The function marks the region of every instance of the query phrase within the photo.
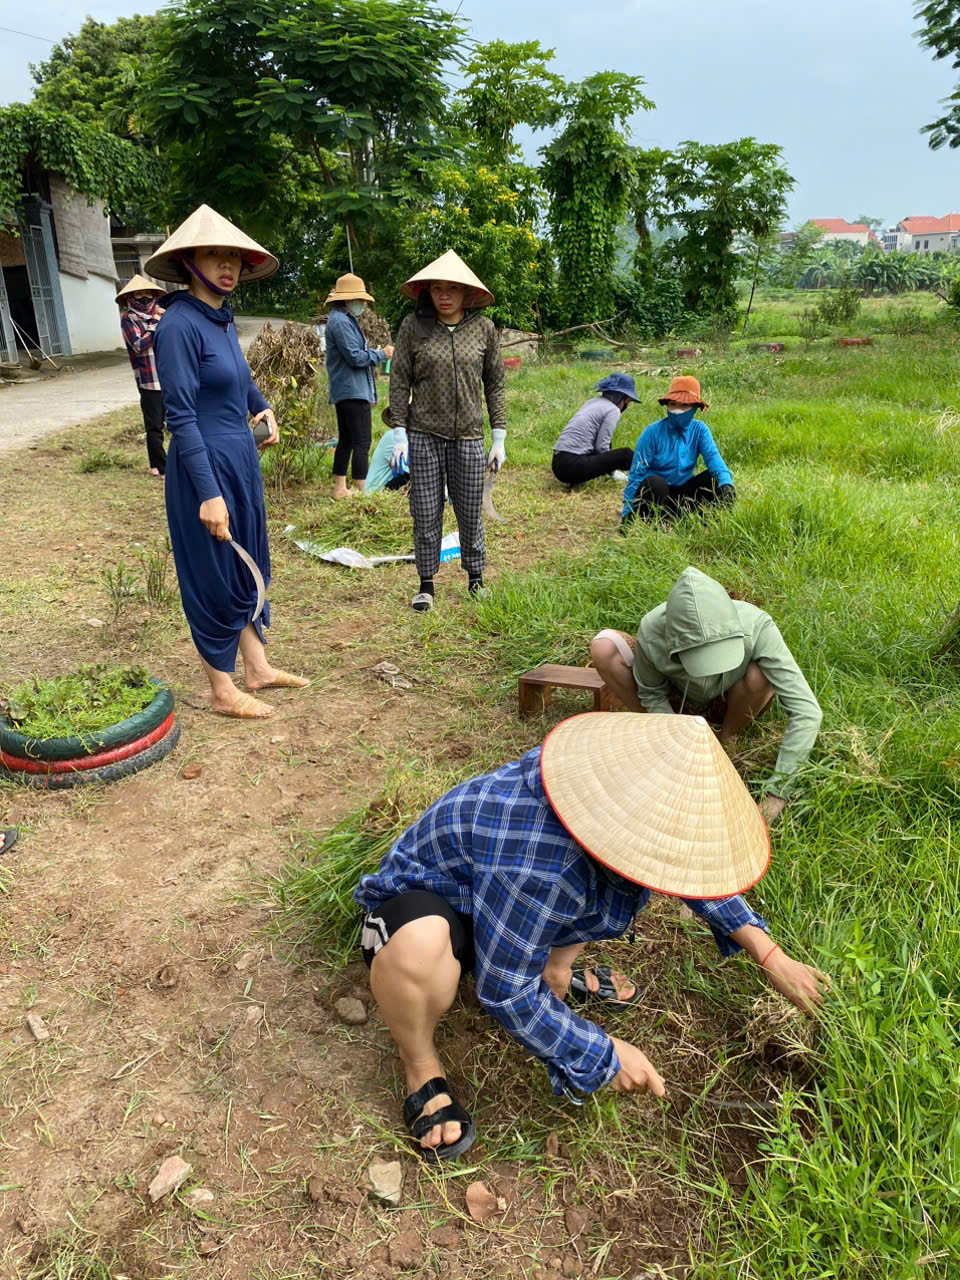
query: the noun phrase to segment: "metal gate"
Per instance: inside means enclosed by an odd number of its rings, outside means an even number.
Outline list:
[[[66,356],[71,354],[50,220],[50,206],[35,197],[27,197],[22,203],[21,229],[26,266],[41,349],[45,354]]]
[[[18,355],[14,330],[9,305],[9,301],[4,280],[2,267],[0,267],[0,359],[11,364],[18,364]]]

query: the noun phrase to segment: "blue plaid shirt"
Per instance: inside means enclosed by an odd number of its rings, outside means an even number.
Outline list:
[[[475,991],[480,1004],[516,1039],[546,1065],[554,1093],[561,1094],[571,1088],[590,1093],[606,1084],[620,1068],[610,1036],[553,995],[542,975],[551,948],[622,936],[649,899],[651,892],[604,871],[563,828],[547,799],[540,778],[540,746],[517,761],[458,785],[430,807],[395,843],[376,872],[362,878],[353,896],[365,911],[372,911],[391,898],[414,889],[438,894],[455,910],[473,920],[475,954]],[[684,900],[710,927],[722,954],[729,956],[741,948],[728,936],[745,925],[767,927],[741,896],[711,900]]]

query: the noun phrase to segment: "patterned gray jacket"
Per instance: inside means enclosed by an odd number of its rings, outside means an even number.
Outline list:
[[[485,398],[491,428],[505,428],[504,370],[494,322],[480,312],[468,312],[454,330],[425,316],[407,315],[400,325],[390,369],[390,404],[391,426],[407,428],[450,439],[474,439],[483,437],[483,403]]]

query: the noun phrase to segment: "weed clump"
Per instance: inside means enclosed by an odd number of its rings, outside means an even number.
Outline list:
[[[6,702],[6,715],[19,732],[31,738],[42,739],[73,736],[100,731],[143,710],[156,696],[157,691],[143,667],[115,667],[99,664],[81,666],[76,673],[43,680],[35,677],[13,688]]]

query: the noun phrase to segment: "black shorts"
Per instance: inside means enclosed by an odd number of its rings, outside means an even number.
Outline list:
[[[364,961],[369,969],[375,956],[401,926],[428,916],[442,916],[449,925],[452,950],[463,971],[472,971],[474,964],[473,931],[472,919],[455,911],[442,897],[429,891],[416,890],[406,892],[388,900],[363,916],[360,945]]]

